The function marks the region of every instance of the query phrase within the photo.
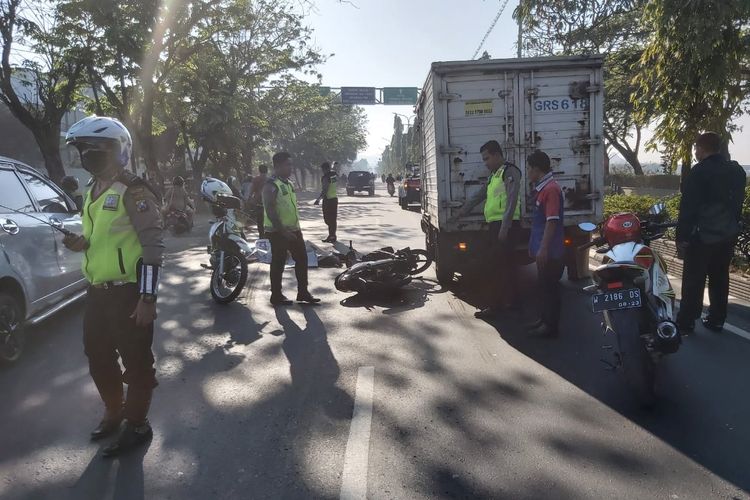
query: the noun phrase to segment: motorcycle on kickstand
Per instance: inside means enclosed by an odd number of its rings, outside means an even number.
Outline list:
[[[605,349],[613,352],[613,362],[603,360],[612,370],[622,370],[625,379],[638,401],[645,406],[651,406],[656,400],[654,388],[656,367],[661,358],[678,350],[681,343],[681,336],[675,320],[675,294],[668,277],[666,262],[651,246],[651,242],[664,236],[664,231],[677,225],[673,222],[660,223],[666,207],[660,203],[651,208],[649,217],[639,219],[634,213],[618,213],[608,218],[601,226],[601,235],[580,249],[598,247],[597,253],[604,255],[602,264],[592,271],[594,284],[584,290],[593,293],[592,302],[593,313],[603,313],[605,334],[612,339],[611,345],[604,345]],[[583,223],[578,226],[584,231],[593,232],[598,227],[591,223]]]
[[[356,292],[362,294],[382,294],[392,292],[410,283],[414,277],[428,269],[432,261],[425,250],[405,248],[397,251],[389,246],[366,255],[358,263],[352,259],[354,252],[350,245],[350,252],[346,260],[348,269],[339,275],[335,280],[335,286],[337,290],[345,292]]]
[[[213,222],[209,230],[209,238],[210,244],[207,248],[210,261],[209,265],[201,264],[206,269],[211,270],[210,291],[213,299],[218,303],[225,304],[234,301],[242,291],[246,283],[248,275],[248,261],[255,250],[246,240],[244,233],[235,216],[235,210],[240,210],[241,202],[239,198],[229,195],[219,194],[213,197],[215,201],[208,200],[213,212],[217,219]]]

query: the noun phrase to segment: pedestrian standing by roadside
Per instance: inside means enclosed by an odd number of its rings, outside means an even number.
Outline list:
[[[559,323],[561,307],[561,298],[559,282],[564,268],[564,231],[563,226],[564,198],[560,187],[554,179],[549,156],[538,149],[527,158],[528,177],[535,185],[534,193],[535,201],[529,245],[529,253],[536,261],[538,280],[538,302],[540,309],[540,319],[529,327],[529,334],[543,336],[556,336],[559,331]]]
[[[100,425],[90,434],[94,441],[119,432],[117,439],[102,452],[107,457],[122,453],[149,440],[153,434],[147,416],[156,382],[152,346],[157,293],[164,246],[162,223],[157,196],[147,182],[123,170],[131,158],[132,142],[128,131],[117,119],[102,117],[88,117],[72,126],[66,136],[66,142],[76,147],[80,153],[83,167],[93,175],[94,182],[84,201],[83,220],[83,235],[67,235],[63,242],[68,249],[84,253],[83,272],[90,285],[88,292],[83,327],[84,346],[91,374],[105,407],[105,413]],[[123,382],[129,386],[123,402]],[[126,372],[121,371],[118,357],[122,360]]]
[[[490,259],[488,266],[491,276],[492,291],[489,306],[475,313],[475,317],[482,319],[492,318],[504,309],[516,309],[521,307],[517,297],[518,285],[518,266],[515,259],[514,250],[519,238],[520,226],[520,214],[519,195],[521,183],[521,173],[517,166],[505,161],[501,146],[496,140],[490,140],[480,148],[483,161],[491,173],[485,190],[481,190],[460,209],[452,218],[454,220],[466,215],[480,202],[485,201],[484,210],[485,220],[488,224]]]
[[[323,173],[321,182],[322,188],[320,195],[315,201],[315,205],[319,205],[322,199],[323,207],[322,205],[324,221],[328,228],[328,237],[322,241],[325,243],[335,243],[337,240],[337,218],[338,198],[337,196],[338,182],[337,172],[331,168],[330,162],[324,162],[321,166]]]
[[[290,153],[280,152],[273,156],[273,176],[269,178],[263,189],[262,196],[265,213],[265,232],[271,244],[272,259],[270,272],[271,290],[271,304],[275,306],[291,305],[292,301],[282,295],[282,280],[288,252],[295,261],[295,271],[298,287],[297,302],[318,303],[320,299],[313,297],[308,288],[308,268],[306,247],[301,228],[295,189],[289,178],[292,172],[292,159]]]
[[[263,164],[258,167],[259,174],[253,178],[250,190],[249,202],[249,206],[253,207],[253,213],[257,221],[257,226],[260,240],[265,238],[265,220],[262,196],[263,189],[268,179],[267,173],[269,168],[264,164]]]
[[[703,300],[706,277],[708,281],[710,307],[707,315],[702,320],[703,326],[718,333],[722,330],[727,314],[729,287],[729,269],[740,228],[746,181],[746,172],[737,162],[726,160],[721,153],[722,139],[717,133],[707,132],[698,136],[695,146],[695,155],[698,162],[686,176],[683,182],[676,239],[679,254],[684,259],[681,305],[677,320],[680,331],[685,334],[693,333],[695,319],[700,317],[703,307]]]

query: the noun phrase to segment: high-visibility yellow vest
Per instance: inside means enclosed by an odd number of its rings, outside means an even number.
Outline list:
[[[85,196],[82,219],[83,234],[89,243],[89,247],[85,252],[82,265],[84,275],[91,284],[99,284],[110,281],[137,282],[137,265],[142,256],[142,248],[136,231],[132,225],[124,204],[124,197],[128,186],[116,181],[112,186],[102,193],[96,200],[92,200],[91,189]]]
[[[264,222],[265,230],[270,232],[279,231],[283,229],[291,230],[295,231],[300,230],[300,224],[298,211],[296,194],[293,185],[277,178],[270,180],[277,186],[277,193],[275,202],[277,212],[283,228],[275,228],[267,213],[264,208]]]
[[[505,171],[507,167],[503,167],[491,175],[487,187],[487,196],[484,208],[484,213],[486,222],[493,222],[502,221],[505,213],[508,202],[508,197],[503,180]],[[513,220],[520,220],[521,213],[520,208],[520,200],[517,200],[516,206],[514,211]]]
[[[338,178],[336,174],[332,174],[329,178],[330,183],[327,190],[326,195],[326,199],[333,199],[337,198],[337,186]]]

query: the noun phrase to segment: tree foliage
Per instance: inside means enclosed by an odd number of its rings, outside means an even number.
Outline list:
[[[632,98],[640,120],[644,123],[656,115],[655,137],[648,147],[655,148],[661,143],[673,163],[672,170],[679,161],[683,167],[689,167],[692,148],[696,135],[702,131],[711,130],[721,134],[729,140],[736,129],[731,120],[741,114],[749,93],[747,78],[750,65],[750,3],[746,0],[727,0],[719,2],[708,0],[650,0],[644,10],[644,25],[652,32],[639,63],[639,70],[634,79],[637,91]]]
[[[552,55],[605,54],[605,108],[604,133],[607,141],[631,166],[636,174],[643,175],[643,169],[639,159],[641,145],[642,125],[634,120],[633,106],[631,98],[634,89],[630,79],[639,59],[646,34],[639,22],[644,0],[522,0],[514,13],[514,17],[522,21],[524,28],[523,50],[528,55]]]
[[[2,53],[0,73],[0,101],[6,105],[11,112],[33,135],[44,159],[46,168],[51,178],[57,182],[65,175],[60,153],[60,124],[65,113],[74,107],[83,78],[85,51],[80,39],[67,31],[67,23],[59,5],[49,2],[33,2],[25,0],[0,0],[0,49]]]

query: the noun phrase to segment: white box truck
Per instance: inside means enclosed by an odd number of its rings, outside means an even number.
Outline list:
[[[588,260],[575,249],[588,240],[588,235],[577,228],[579,221],[599,221],[602,216],[605,147],[603,136],[603,82],[602,59],[599,55],[433,63],[417,105],[416,126],[421,144],[422,209],[422,228],[426,235],[426,245],[434,258],[439,282],[450,282],[456,272],[465,273],[487,262],[488,241],[481,203],[466,217],[452,220],[459,208],[479,190],[485,189],[489,174],[481,159],[480,147],[489,140],[497,140],[502,145],[507,160],[521,169],[525,188],[521,189],[520,199],[524,236],[516,254],[529,263],[527,244],[534,200],[532,183],[527,180],[526,157],[538,148],[549,155],[557,182],[561,185],[565,196],[566,262],[569,278],[576,279],[588,272]]]

